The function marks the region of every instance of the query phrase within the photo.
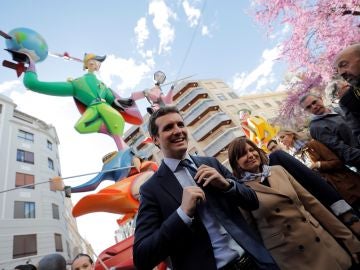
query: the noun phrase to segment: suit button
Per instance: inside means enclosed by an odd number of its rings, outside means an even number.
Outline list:
[[[305,217],[301,217],[303,218],[301,219],[304,223],[305,222],[307,221]]]
[[[305,249],[303,245],[299,245],[298,247],[299,251],[304,251],[304,249]]]
[[[286,227],[288,230],[291,230],[291,225],[289,224],[287,224]]]
[[[279,210],[281,209],[277,208],[274,210],[278,213],[281,211]]]
[[[316,242],[320,242],[320,238],[318,237],[316,237],[315,240]]]
[[[293,205],[292,204],[294,203],[293,200],[290,199],[289,202],[289,204]]]

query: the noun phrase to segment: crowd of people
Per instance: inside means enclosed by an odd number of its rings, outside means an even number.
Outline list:
[[[360,269],[360,221],[359,217],[360,167],[359,123],[360,103],[360,44],[356,44],[342,50],[333,61],[339,77],[325,91],[340,107],[336,109],[325,106],[321,97],[311,92],[300,99],[300,107],[313,115],[310,125],[310,136],[284,127],[267,146],[271,153],[267,154],[254,143],[243,136],[230,142],[228,153],[232,173],[215,158],[190,155],[188,151],[188,133],[180,112],[174,107],[163,107],[150,116],[148,129],[153,141],[163,154],[164,158],[158,170],[140,189],[140,206],[137,219],[133,252],[135,266],[139,269],[151,269],[161,262],[166,261],[171,269],[219,269],[223,270],[248,269],[297,269],[301,270]]]
[[[54,254],[49,254],[43,257],[39,262],[37,266],[31,264],[19,265],[14,268],[14,270],[67,270],[67,263],[65,259],[61,254],[57,253],[52,253]],[[83,253],[79,253],[73,260],[70,267],[71,270],[94,270],[95,266],[92,257],[87,254]]]
[[[177,107],[164,106],[152,113],[149,120],[148,130],[154,143],[161,151],[164,158],[159,168],[150,179],[140,187],[140,205],[137,217],[133,253],[135,268],[141,270],[152,269],[162,262],[166,262],[169,269],[271,270],[275,269],[290,270],[335,270],[360,269],[360,73],[360,43],[346,48],[335,57],[334,63],[338,78],[330,83],[325,91],[328,99],[339,104],[337,108],[325,106],[322,97],[311,92],[300,99],[300,106],[312,115],[308,134],[283,127],[267,145],[270,155],[266,153],[253,142],[245,137],[233,139],[228,148],[228,157],[232,173],[215,158],[190,155],[188,149],[188,133],[183,119]],[[50,254],[41,259],[37,268],[32,265],[17,265],[16,270],[66,270],[66,261],[60,254]],[[73,259],[71,270],[90,270],[95,268],[92,258],[86,254],[80,254]]]

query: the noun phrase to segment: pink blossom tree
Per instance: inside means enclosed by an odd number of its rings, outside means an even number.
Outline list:
[[[290,71],[301,74],[304,83],[288,84],[289,95],[286,101],[281,108],[280,115],[288,118],[297,115],[295,107],[298,105],[300,94],[304,94],[310,90],[309,85],[316,86],[329,80],[333,74],[333,61],[335,56],[340,50],[349,45],[360,41],[360,0],[254,0],[253,6],[256,20],[267,27],[268,33],[272,33],[280,27],[289,27],[289,31],[284,36],[282,42],[282,52],[280,57],[288,63]]]

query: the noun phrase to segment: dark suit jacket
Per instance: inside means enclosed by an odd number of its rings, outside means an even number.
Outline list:
[[[176,211],[182,201],[182,188],[175,176],[163,161],[158,171],[140,188],[141,200],[136,224],[134,250],[134,261],[137,269],[151,269],[160,262],[170,256],[173,269],[182,269],[186,270],[197,269],[204,269],[208,270],[217,269],[210,238],[201,220],[195,214],[195,219],[190,227],[183,222]],[[230,195],[210,187],[204,189],[207,201],[217,218],[230,235],[256,260],[261,269],[278,269],[271,256],[262,244],[258,237],[247,224],[240,213],[238,206],[248,210],[258,209],[258,202],[255,192],[236,180],[235,186],[236,192]],[[216,169],[226,178],[236,179],[231,173],[214,158],[200,157],[192,157],[196,165],[206,164]]]
[[[305,188],[313,195],[323,204],[328,208],[333,204],[343,199],[337,191],[330,185],[317,173],[310,169],[298,160],[287,153],[283,151],[279,150],[274,152],[269,155],[270,162],[270,166],[279,165],[283,167]]]

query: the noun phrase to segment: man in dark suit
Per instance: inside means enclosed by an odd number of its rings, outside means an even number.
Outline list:
[[[357,139],[360,140],[360,43],[356,43],[345,48],[335,57],[334,65],[335,69],[340,76],[349,83],[349,87],[345,87],[336,91],[337,97],[339,100],[339,104],[344,113],[346,121],[347,121]]]
[[[173,269],[204,269],[208,270],[217,269],[279,269],[266,249],[262,245],[261,241],[247,224],[238,209],[239,205],[245,210],[253,210],[258,208],[258,201],[254,191],[236,180],[232,174],[214,158],[191,156],[187,153],[188,143],[187,131],[181,115],[175,107],[163,107],[151,115],[149,122],[149,132],[154,142],[161,150],[164,156],[164,160],[158,170],[140,189],[140,206],[136,223],[134,250],[134,262],[138,270],[151,269],[169,256]]]

